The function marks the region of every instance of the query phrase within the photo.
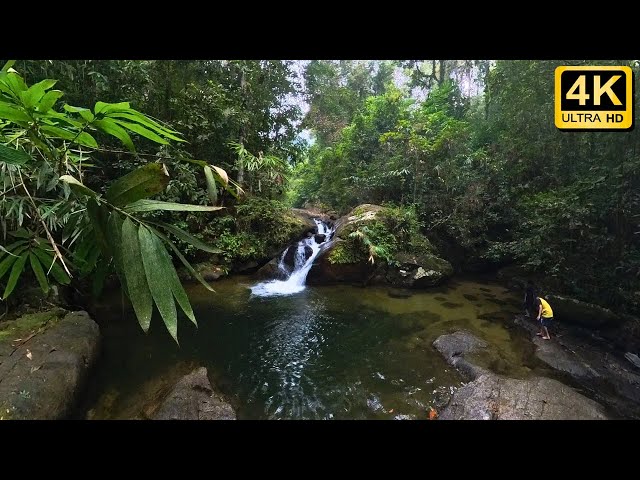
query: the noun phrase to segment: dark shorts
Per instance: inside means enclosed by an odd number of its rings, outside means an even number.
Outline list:
[[[551,326],[553,319],[553,317],[541,317],[540,321],[541,321],[542,326],[547,327],[547,328]]]

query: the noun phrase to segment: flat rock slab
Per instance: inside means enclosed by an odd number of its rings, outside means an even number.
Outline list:
[[[71,312],[58,309],[52,311],[26,315],[15,321],[15,325],[3,330],[5,334],[0,341],[0,419],[64,419],[70,415],[84,389],[88,373],[98,357],[100,336],[98,325],[83,311]],[[33,326],[22,331],[17,328],[20,324]]]
[[[607,418],[601,406],[594,401],[585,397],[569,387],[555,380],[541,377],[524,380],[507,378],[495,374],[482,375],[472,382],[457,390],[449,403],[440,415],[440,419],[449,420],[461,419],[470,420],[523,420],[527,419],[538,420],[603,420]]]
[[[208,378],[206,368],[202,367],[183,377],[179,381],[155,414],[153,418],[157,420],[236,420],[236,415],[231,405],[222,398],[218,393],[214,391]]]
[[[492,373],[472,363],[464,357],[485,350],[490,344],[468,332],[459,331],[452,334],[442,335],[435,340],[433,345],[445,358],[448,362],[473,381],[456,391],[449,403],[440,415],[440,419],[539,419],[543,420],[560,419],[607,419],[603,407],[599,404],[556,380],[540,377],[525,379],[509,378]]]

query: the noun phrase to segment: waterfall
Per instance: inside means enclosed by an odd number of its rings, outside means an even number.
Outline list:
[[[330,227],[322,221],[318,219],[313,219],[317,227],[317,233],[326,237],[323,242],[317,243],[315,235],[300,240],[296,246],[291,245],[285,249],[279,260],[278,268],[283,274],[287,276],[286,280],[273,280],[259,283],[251,287],[252,293],[257,296],[265,296],[288,295],[300,292],[305,289],[305,283],[307,275],[319,253],[329,244],[335,229],[334,225]],[[289,271],[290,269],[285,262],[285,258],[290,249],[296,248],[294,257],[293,270]],[[307,257],[307,250],[311,248],[311,254]]]

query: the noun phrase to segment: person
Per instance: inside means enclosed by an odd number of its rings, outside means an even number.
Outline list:
[[[528,279],[527,283],[523,304],[524,309],[528,316],[532,319],[536,313],[535,309],[536,307],[536,294],[534,285],[532,281]]]
[[[537,320],[541,322],[541,327],[540,332],[536,334],[544,339],[549,340],[550,338],[548,328],[550,327],[553,320],[553,312],[550,305],[546,300],[541,297],[536,297],[538,310],[537,315]]]

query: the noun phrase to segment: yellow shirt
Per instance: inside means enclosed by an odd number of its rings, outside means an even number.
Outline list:
[[[539,296],[538,298],[542,306],[542,311],[541,316],[545,318],[549,318],[553,317],[553,312],[548,302]]]

